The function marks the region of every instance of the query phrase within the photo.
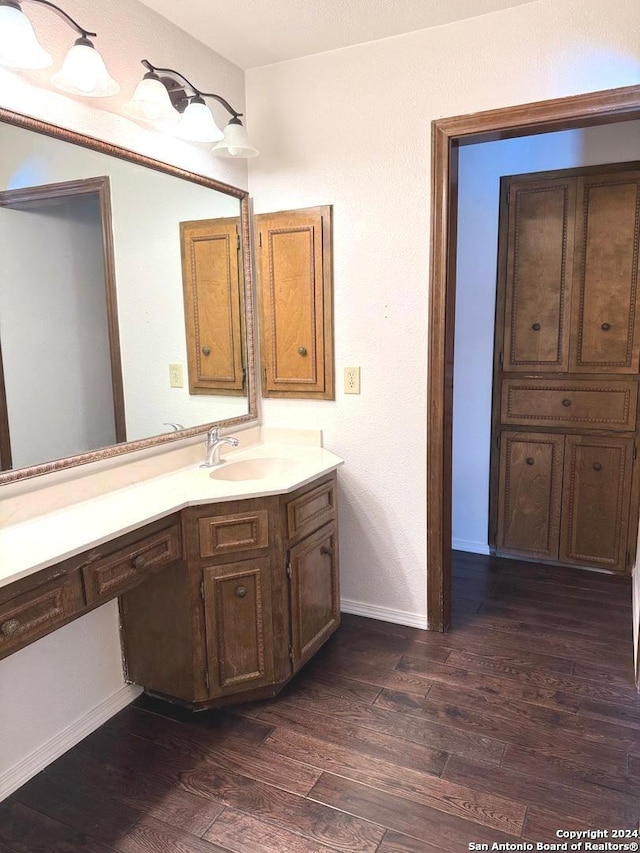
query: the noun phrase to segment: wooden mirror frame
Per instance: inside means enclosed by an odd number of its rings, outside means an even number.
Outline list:
[[[247,389],[248,410],[247,414],[205,424],[174,432],[123,443],[41,464],[0,472],[0,486],[6,484],[137,451],[161,446],[179,440],[203,434],[213,425],[228,427],[243,425],[258,421],[257,388],[255,366],[255,334],[251,250],[249,192],[218,181],[159,161],[107,142],[5,109],[0,107],[0,122],[29,130],[148,168],[204,187],[237,198],[240,203],[240,219],[244,297],[247,362]],[[182,287],[182,283],[178,281],[177,286]]]
[[[427,589],[428,629],[446,632],[451,622],[451,532],[454,321],[456,274],[457,187],[458,147],[463,145],[640,119],[640,86],[636,85],[436,120],[432,124],[432,168],[429,324],[427,475]]]

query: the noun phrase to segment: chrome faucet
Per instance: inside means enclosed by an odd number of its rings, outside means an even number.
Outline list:
[[[205,460],[200,467],[214,467],[221,464],[225,461],[220,458],[220,448],[226,444],[236,448],[239,444],[239,440],[234,436],[221,437],[217,427],[213,427],[207,432],[206,449],[206,455]]]

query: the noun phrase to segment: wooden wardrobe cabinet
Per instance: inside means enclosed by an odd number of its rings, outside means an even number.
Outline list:
[[[255,216],[257,244],[258,296],[260,319],[262,391],[264,397],[279,397],[335,399],[334,380],[332,284],[331,206],[263,214]]]
[[[502,178],[494,379],[490,511],[490,546],[500,555],[626,571],[634,549],[638,517],[635,466],[640,352],[639,306],[637,293],[640,204],[640,170],[635,163]]]
[[[240,255],[239,218],[232,218],[180,222],[180,231],[189,385],[190,394],[246,395],[246,381],[243,329],[242,265]]]
[[[286,495],[235,501],[190,508],[182,512],[184,563],[167,568],[149,587],[133,589],[121,598],[122,633],[128,677],[148,691],[197,709],[275,695],[340,625],[336,498],[335,472]]]

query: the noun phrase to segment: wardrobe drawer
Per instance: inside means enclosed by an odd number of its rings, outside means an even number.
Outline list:
[[[299,538],[312,532],[335,517],[336,507],[336,481],[334,476],[330,481],[322,483],[293,498],[286,503],[286,513],[288,533],[289,538]]]
[[[87,603],[91,604],[111,599],[136,585],[147,576],[163,567],[180,559],[181,555],[181,538],[178,523],[167,527],[129,542],[126,546],[106,556],[97,555],[82,567]]]
[[[0,603],[0,658],[49,633],[70,619],[83,607],[82,586],[78,574],[68,575],[61,571],[60,576],[44,583],[39,583],[33,588]]]
[[[505,379],[502,386],[501,420],[504,425],[530,425],[567,427],[629,431],[635,431],[638,391],[637,383],[629,381],[609,381],[534,379],[529,380]]]

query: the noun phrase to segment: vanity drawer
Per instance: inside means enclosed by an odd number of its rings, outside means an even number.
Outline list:
[[[179,524],[174,524],[132,541],[125,546],[106,556],[97,554],[89,559],[82,567],[86,598],[88,605],[111,599],[136,585],[149,575],[181,558],[181,538]]]
[[[209,557],[236,552],[266,548],[269,543],[269,524],[268,511],[264,510],[253,511],[199,519],[199,552],[201,557]]]
[[[523,424],[545,426],[574,427],[626,431],[635,431],[638,393],[637,383],[630,381],[609,381],[534,379],[530,380],[508,379],[503,382],[501,419],[503,424],[510,425]]]
[[[336,482],[335,477],[314,487],[286,502],[286,514],[288,535],[290,539],[304,537],[335,517],[336,507]]]
[[[83,608],[82,585],[78,574],[68,575],[64,572],[58,572],[60,576],[43,582],[38,582],[29,590],[0,603],[0,658],[42,637],[68,621]]]

